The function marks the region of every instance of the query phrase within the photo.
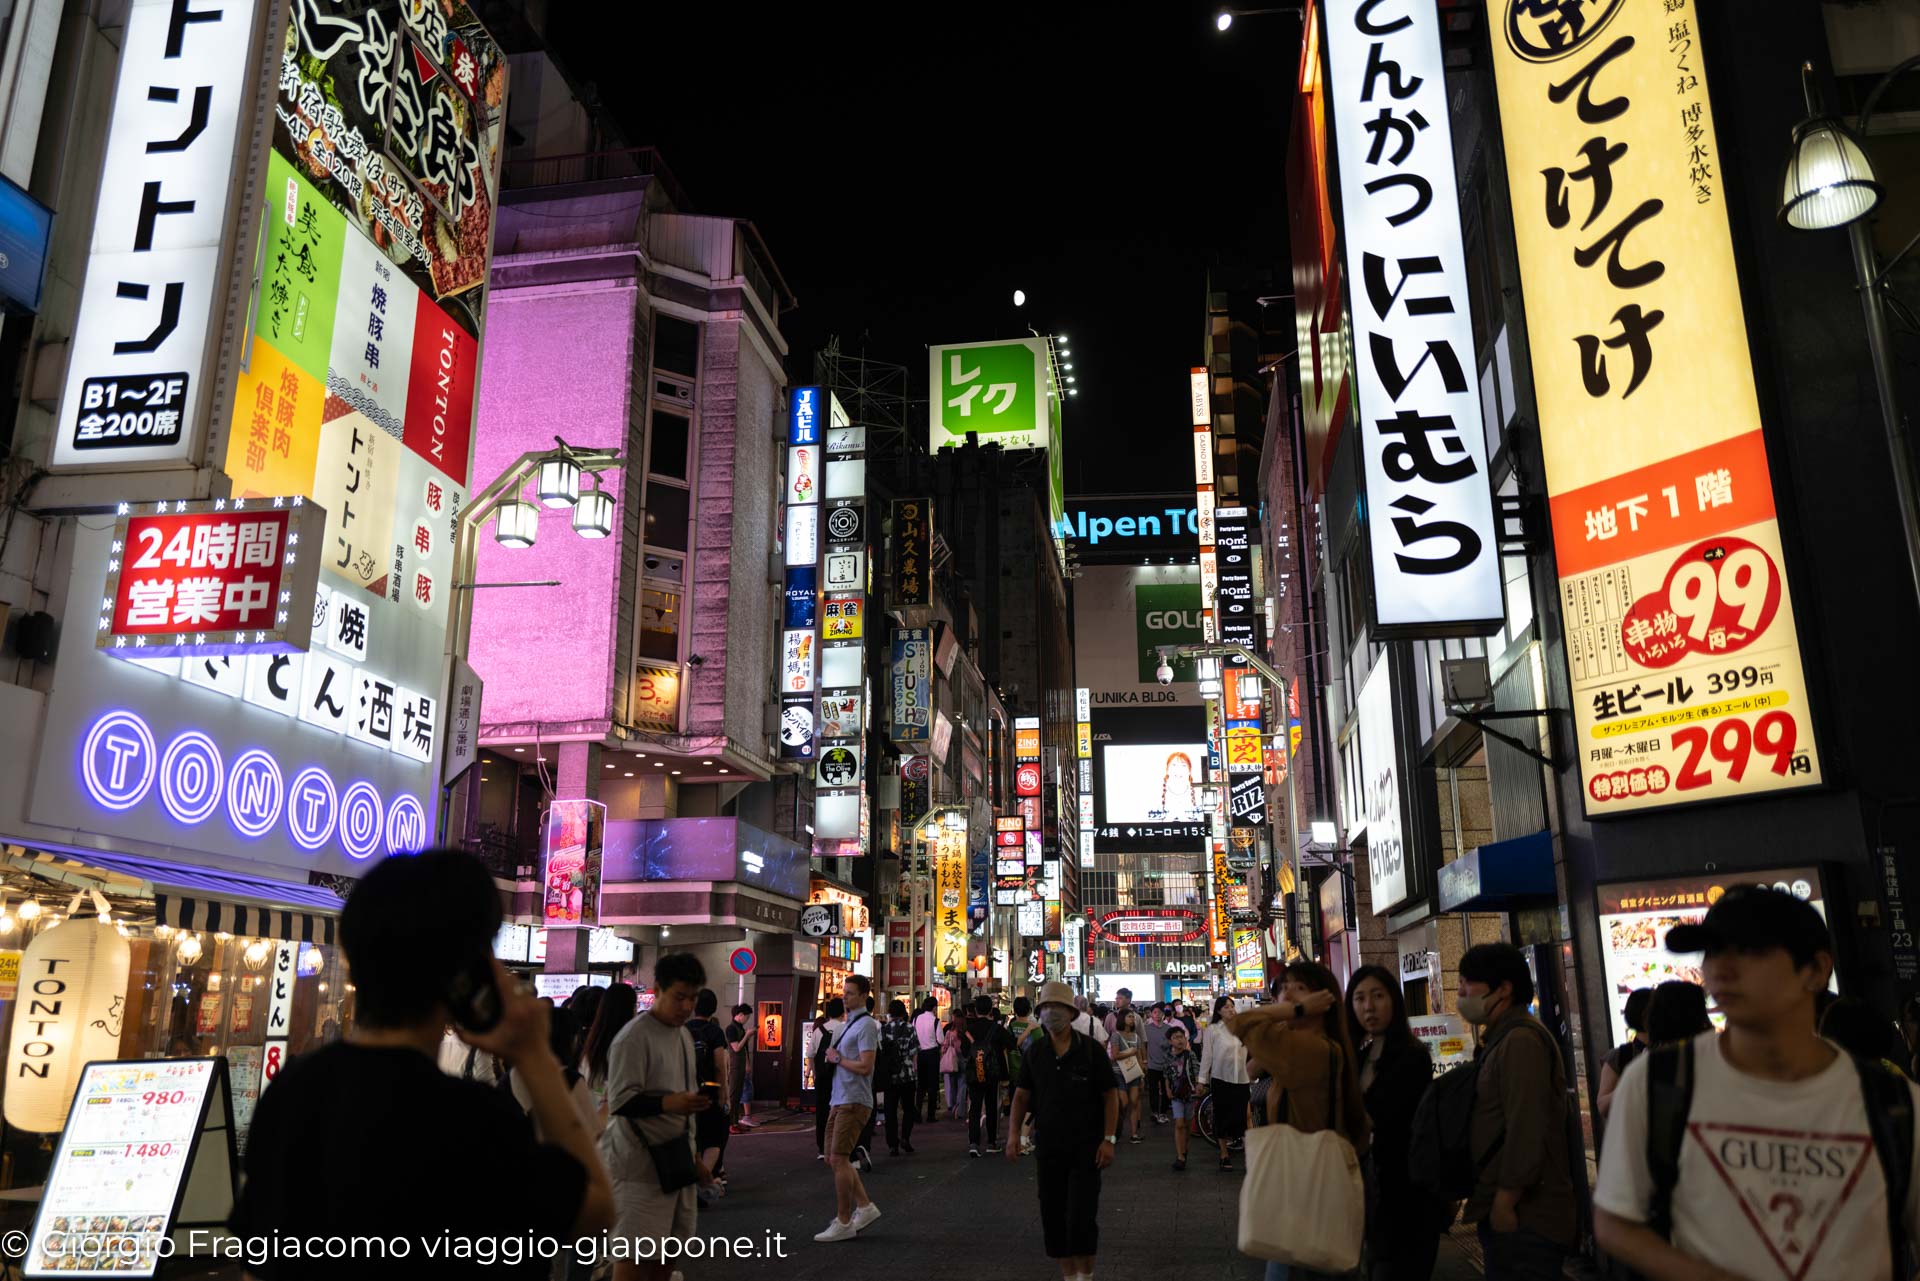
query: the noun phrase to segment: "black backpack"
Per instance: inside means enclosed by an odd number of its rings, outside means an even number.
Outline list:
[[[1478,1075],[1488,1053],[1517,1027],[1530,1027],[1553,1042],[1551,1033],[1532,1019],[1511,1019],[1490,1037],[1474,1062],[1452,1069],[1437,1077],[1425,1092],[1413,1118],[1408,1155],[1408,1175],[1415,1186],[1428,1188],[1437,1199],[1450,1203],[1471,1198],[1481,1172],[1504,1143],[1504,1133],[1482,1154],[1472,1151],[1471,1127],[1476,1105]],[[1558,1042],[1550,1045],[1558,1062]]]
[[[1893,1275],[1898,1278],[1914,1277],[1916,1263],[1904,1224],[1915,1146],[1915,1115],[1908,1080],[1886,1064],[1850,1055],[1859,1077],[1873,1148],[1878,1157],[1887,1191],[1886,1206]],[[1694,1079],[1694,1042],[1690,1039],[1657,1046],[1647,1052],[1648,1093],[1647,1162],[1653,1183],[1647,1226],[1669,1239],[1673,1227],[1672,1198],[1679,1179],[1679,1166],[1692,1102]]]

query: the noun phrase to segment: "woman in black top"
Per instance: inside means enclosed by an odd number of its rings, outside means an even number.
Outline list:
[[[1414,1114],[1432,1079],[1432,1062],[1427,1048],[1411,1032],[1401,987],[1384,967],[1369,965],[1356,970],[1347,994],[1350,1029],[1358,1051],[1361,1085],[1372,1128],[1372,1144],[1369,1156],[1374,1203],[1368,1217],[1367,1268],[1370,1281],[1426,1281],[1433,1274],[1444,1210],[1409,1178],[1408,1155]]]
[[[1605,1121],[1610,1111],[1612,1097],[1627,1067],[1645,1050],[1646,1014],[1653,995],[1652,988],[1638,988],[1629,994],[1623,1006],[1622,1015],[1629,1032],[1629,1038],[1613,1048],[1604,1060],[1597,1084],[1596,1109],[1602,1124],[1595,1129],[1596,1136],[1603,1132]]]

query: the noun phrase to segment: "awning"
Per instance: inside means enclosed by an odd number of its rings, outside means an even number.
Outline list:
[[[93,853],[80,857],[11,848],[6,861],[17,870],[82,889],[96,888],[107,894],[153,899],[157,923],[190,930],[332,945],[336,940],[337,917],[344,902],[337,894],[322,888],[115,854]]]
[[[1438,869],[1438,904],[1440,911],[1506,911],[1557,900],[1551,831],[1543,830],[1533,834],[1480,846]]]

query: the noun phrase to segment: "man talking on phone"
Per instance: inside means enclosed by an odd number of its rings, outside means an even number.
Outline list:
[[[341,937],[355,990],[353,1027],[347,1036],[289,1061],[259,1098],[248,1140],[245,1180],[231,1220],[233,1233],[266,1249],[292,1241],[385,1241],[384,1252],[358,1246],[352,1259],[248,1255],[251,1275],[265,1281],[293,1278],[543,1278],[552,1264],[536,1256],[517,1267],[483,1265],[473,1250],[528,1237],[570,1243],[603,1230],[614,1220],[612,1186],[549,1046],[547,1009],[491,956],[502,915],[497,889],[482,863],[464,852],[441,850],[383,860],[356,885],[341,915]],[[436,1062],[444,1029],[453,1020],[467,1043],[507,1063],[530,1099],[531,1120],[502,1089],[447,1075]]]

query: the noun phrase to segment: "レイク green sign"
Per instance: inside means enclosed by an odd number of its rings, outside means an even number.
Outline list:
[[[1142,684],[1154,683],[1159,662],[1157,647],[1202,642],[1201,595],[1199,584],[1156,584],[1136,583],[1134,587],[1139,658],[1139,679]],[[1197,681],[1194,659],[1186,658],[1173,661],[1176,682]]]
[[[981,443],[996,443],[1007,449],[1048,448],[1051,444],[1055,402],[1050,396],[1046,343],[1040,338],[930,347],[930,448],[934,450],[964,444],[968,433],[978,433]]]

